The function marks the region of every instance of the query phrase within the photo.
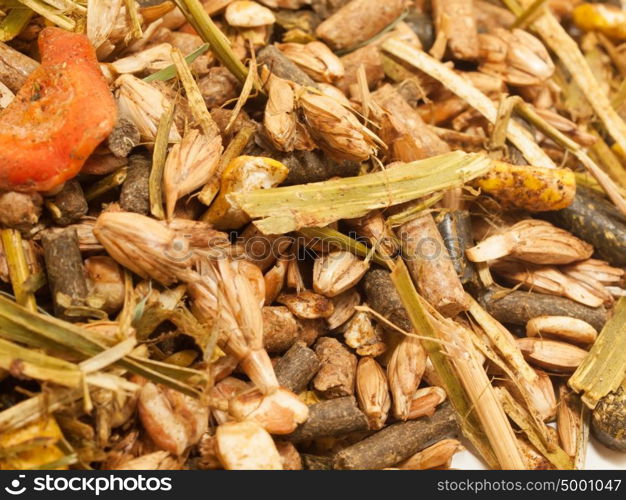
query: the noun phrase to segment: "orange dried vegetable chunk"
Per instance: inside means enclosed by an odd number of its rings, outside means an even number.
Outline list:
[[[38,40],[42,63],[37,69],[33,71],[8,107],[0,113],[0,190],[25,191],[48,191],[77,175],[85,161],[102,140],[109,135],[116,121],[117,112],[115,102],[98,64],[94,49],[85,35],[70,32],[49,26],[41,32]]]

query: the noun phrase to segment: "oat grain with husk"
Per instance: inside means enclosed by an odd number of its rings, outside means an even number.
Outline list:
[[[626,250],[626,126],[623,48],[625,11],[609,3],[501,1],[283,1],[145,0],[0,2],[0,377],[3,394],[0,410],[0,469],[443,469],[471,464],[497,469],[584,468],[589,439],[623,452],[624,374],[624,270]]]

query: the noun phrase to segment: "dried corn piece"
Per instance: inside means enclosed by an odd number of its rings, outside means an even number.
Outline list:
[[[31,469],[55,462],[64,456],[63,452],[57,447],[57,443],[64,438],[54,417],[49,416],[18,429],[0,434],[0,446],[2,453],[0,460],[0,470]]]
[[[538,212],[562,209],[570,205],[574,199],[576,189],[576,185],[574,173],[565,169],[551,169],[540,167],[510,165],[503,162],[494,162],[493,168],[485,175],[472,183],[484,192],[492,196],[506,208],[520,208],[534,212]]]
[[[580,28],[586,31],[599,31],[605,35],[618,40],[626,40],[626,13],[623,8],[603,3],[584,3],[575,7],[572,13],[572,17],[575,24]]]
[[[281,183],[288,176],[288,169],[281,163],[270,158],[246,156],[239,156],[231,161],[222,174],[220,193],[207,212],[205,220],[219,229],[230,229],[239,228],[251,219],[239,208],[230,201],[230,194],[273,187]]]

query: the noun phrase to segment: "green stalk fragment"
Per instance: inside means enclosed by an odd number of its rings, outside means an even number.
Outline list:
[[[616,304],[613,315],[603,328],[588,354],[569,380],[568,385],[575,391],[581,394],[582,401],[591,409],[595,408],[600,399],[618,388],[624,379],[626,371],[626,297],[622,297]]]
[[[219,29],[214,23],[203,7],[199,0],[173,0],[189,22],[205,42],[209,44],[213,52],[220,62],[239,80],[241,84],[244,84],[247,74],[246,68],[233,52],[228,39]]]
[[[8,268],[12,286],[17,302],[21,305],[32,311],[37,311],[37,306],[34,292],[29,290],[26,285],[28,279],[30,274],[23,247],[23,241],[20,232],[14,229],[2,229],[0,233]]]
[[[127,15],[129,16],[131,27],[131,33],[133,38],[136,39],[142,38],[143,34],[141,26],[141,22],[138,11],[137,4],[134,0],[125,0],[125,4]]]
[[[20,34],[23,29],[27,26],[34,14],[32,10],[28,8],[13,8],[8,13],[6,17],[0,23],[0,42],[5,42],[11,40]]]
[[[546,2],[546,0],[535,0],[531,5],[518,15],[516,21],[511,25],[511,29],[519,28],[524,29],[538,14]]]
[[[355,177],[350,177],[307,184],[236,193],[227,196],[230,202],[238,204],[251,218],[265,217],[254,224],[265,234],[282,234],[305,227],[322,227],[338,220],[360,217],[375,209],[386,208],[422,197],[438,191],[461,186],[465,183],[486,173],[491,167],[490,159],[480,154],[467,154],[458,151],[397,166],[386,170]]]
[[[444,192],[440,193],[436,193],[422,202],[415,205],[407,209],[387,217],[386,222],[388,226],[395,227],[410,221],[423,211],[434,205],[444,197]]]
[[[52,389],[20,402],[0,413],[0,434],[14,430],[32,423],[82,398],[83,393],[82,389],[64,389]]]
[[[219,191],[221,175],[232,160],[241,155],[244,150],[256,132],[256,126],[245,124],[231,140],[220,158],[219,163],[214,175],[211,179],[202,189],[198,195],[198,200],[209,207]],[[202,220],[209,216],[208,210],[203,216]]]

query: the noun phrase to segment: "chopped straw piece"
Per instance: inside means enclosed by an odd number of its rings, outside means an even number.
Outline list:
[[[233,194],[230,198],[231,203],[237,203],[251,218],[266,217],[254,223],[264,234],[280,234],[306,227],[322,227],[340,219],[360,217],[372,210],[404,203],[440,190],[458,186],[487,172],[491,163],[484,155],[453,152],[432,158],[400,165],[378,172],[365,175],[289,187],[283,187]]]

